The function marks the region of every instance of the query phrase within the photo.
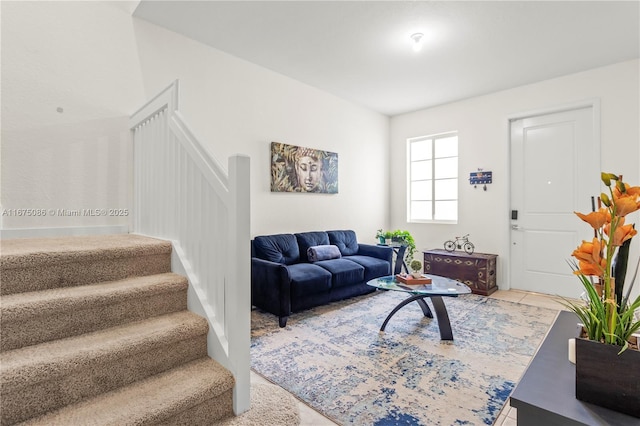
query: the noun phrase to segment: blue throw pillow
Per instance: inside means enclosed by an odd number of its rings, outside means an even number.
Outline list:
[[[333,259],[341,258],[341,253],[337,246],[333,245],[322,245],[310,247],[307,251],[307,255],[310,262],[314,262]]]

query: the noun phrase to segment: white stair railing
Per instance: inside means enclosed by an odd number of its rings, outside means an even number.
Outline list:
[[[186,276],[190,282],[188,302],[189,309],[207,318],[209,322],[208,349],[209,355],[230,370],[235,377],[234,400],[234,413],[239,414],[250,408],[250,240],[249,161],[248,156],[236,155],[229,158],[227,174],[196,139],[178,111],[178,81],[175,81],[132,116],[130,122],[134,147],[134,184],[132,230],[136,233],[171,240],[173,244],[172,270]]]

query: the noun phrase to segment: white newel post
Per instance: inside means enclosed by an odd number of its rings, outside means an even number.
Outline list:
[[[226,323],[235,330],[229,332],[229,344],[230,362],[234,363],[232,370],[236,372],[236,385],[234,389],[234,411],[237,415],[248,410],[250,406],[250,353],[247,349],[250,345],[251,286],[250,281],[251,258],[250,245],[250,168],[250,159],[246,156],[236,155],[229,158],[229,191],[231,196],[229,222],[230,236],[230,271],[233,276],[229,277],[226,285],[228,297],[227,315],[232,316]]]

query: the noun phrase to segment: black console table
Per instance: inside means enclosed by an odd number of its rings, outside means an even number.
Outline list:
[[[575,365],[568,361],[568,339],[576,337],[578,318],[571,312],[561,311],[511,396],[511,406],[517,408],[517,422],[519,426],[601,425],[622,426],[639,426],[640,419],[575,399]]]
[[[392,243],[391,245],[385,244],[377,244],[378,246],[391,247],[395,254],[395,265],[392,271],[394,275],[400,274],[403,268],[406,273],[409,273],[409,269],[406,264],[404,259],[406,250],[409,246],[397,243]]]

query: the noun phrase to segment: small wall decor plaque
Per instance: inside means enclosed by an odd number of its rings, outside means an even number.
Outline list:
[[[483,171],[482,169],[478,169],[478,172],[471,172],[469,180],[471,185],[476,189],[478,184],[483,185],[483,190],[486,191],[487,189],[487,185],[492,183],[492,171]]]
[[[481,184],[491,184],[492,182],[492,172],[490,171],[480,171],[476,172],[471,172],[470,175],[470,184],[474,185]]]
[[[316,149],[297,146],[276,142],[271,142],[271,192],[294,192],[327,193],[333,194],[338,193],[338,154],[331,152]]]

